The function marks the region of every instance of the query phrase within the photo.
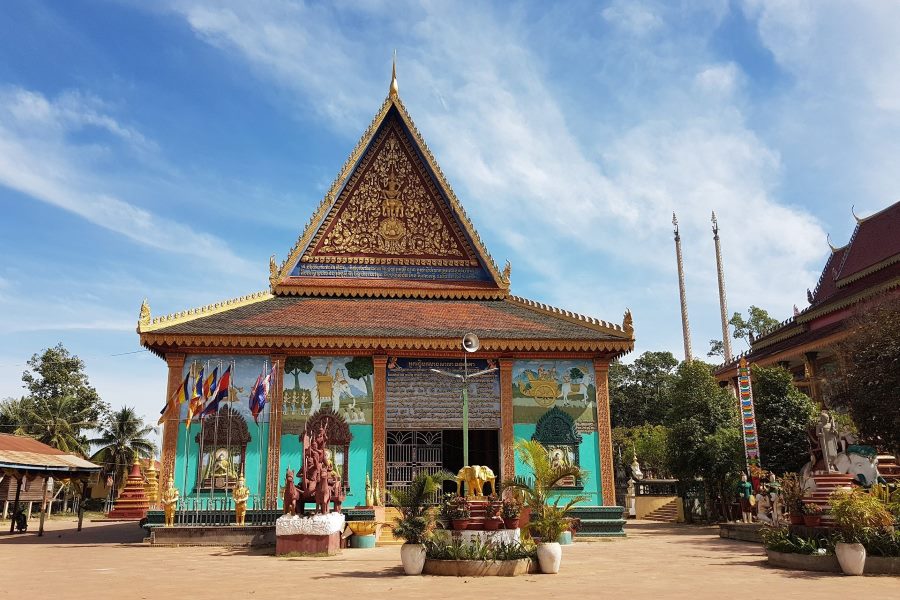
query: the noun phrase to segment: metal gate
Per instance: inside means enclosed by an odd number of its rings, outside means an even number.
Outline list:
[[[387,431],[386,442],[386,490],[396,489],[406,487],[420,471],[435,473],[443,469],[443,432],[439,430],[394,430]],[[433,501],[438,502],[440,492],[437,492]]]

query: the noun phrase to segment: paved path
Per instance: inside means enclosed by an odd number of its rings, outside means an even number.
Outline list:
[[[717,538],[716,529],[639,522],[628,524],[628,539],[579,543],[565,547],[561,574],[505,578],[404,577],[400,568],[399,547],[384,547],[371,550],[344,550],[340,556],[324,559],[283,559],[255,551],[196,547],[167,548],[143,546],[143,532],[133,523],[85,523],[85,530],[78,534],[72,521],[51,520],[44,536],[0,534],[0,554],[4,583],[0,590],[0,598],[118,599],[207,599],[246,598],[368,600],[390,597],[431,599],[464,597],[559,600],[599,598],[688,598],[692,600],[734,598],[900,598],[900,577],[855,577],[780,570],[767,567],[760,545]]]

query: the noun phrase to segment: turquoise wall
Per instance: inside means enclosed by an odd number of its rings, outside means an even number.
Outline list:
[[[571,492],[561,491],[557,497],[565,498],[566,496],[581,495],[586,495],[590,497],[588,501],[581,503],[588,505],[603,505],[601,487],[599,451],[597,433],[581,433],[582,441],[579,447],[579,458],[580,466],[587,471],[587,476],[583,483],[584,489],[580,491],[576,490]],[[535,432],[536,428],[535,424],[514,424],[513,433],[515,438],[530,440]],[[531,472],[516,454],[515,463],[515,474],[520,475],[530,475]]]

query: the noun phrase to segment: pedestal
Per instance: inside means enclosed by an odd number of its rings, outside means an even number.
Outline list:
[[[341,533],[344,529],[345,521],[344,515],[340,513],[331,513],[306,517],[284,515],[276,520],[276,555],[296,554],[317,556],[338,554],[340,551]]]

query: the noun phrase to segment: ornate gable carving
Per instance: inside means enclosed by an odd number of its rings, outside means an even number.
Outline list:
[[[423,264],[476,267],[479,263],[470,245],[450,214],[447,205],[414,149],[397,116],[392,114],[384,125],[340,195],[334,208],[302,257],[301,262],[392,264]]]
[[[246,422],[241,414],[229,406],[225,406],[216,413],[203,417],[202,441],[200,431],[196,434],[195,439],[196,443],[209,447],[217,445],[245,446],[250,442],[251,438]]]

